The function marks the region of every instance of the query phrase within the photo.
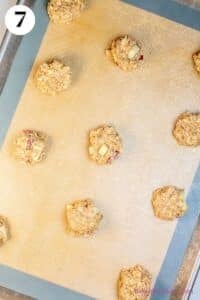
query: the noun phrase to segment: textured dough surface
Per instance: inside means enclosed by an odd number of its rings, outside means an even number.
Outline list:
[[[121,300],[143,300],[147,299],[151,291],[151,281],[152,281],[150,273],[140,265],[134,265],[136,266],[127,269],[123,269],[120,273],[118,281],[118,299]]]
[[[30,129],[26,129],[22,131],[13,139],[11,147],[11,155],[17,160],[31,165],[43,161],[46,157],[48,149],[49,144],[48,140],[47,135],[39,131],[34,130]]]
[[[152,204],[155,216],[161,219],[166,220],[173,220],[180,217],[184,215],[187,210],[187,205],[184,199],[184,191],[174,186],[166,186],[156,189],[153,193],[152,200]]]
[[[57,24],[67,24],[74,20],[75,19],[80,16],[81,12],[83,11],[86,6],[86,0],[50,0],[47,8],[49,16],[52,21]]]
[[[193,55],[193,60],[194,66],[197,72],[200,74],[200,50],[194,54]]]
[[[138,67],[140,62],[143,60],[143,56],[141,53],[141,49],[137,42],[134,39],[127,35],[123,35],[125,36],[120,36],[114,39],[111,43],[109,47],[106,51],[107,56],[118,66],[123,70],[126,71],[131,71]]]
[[[67,227],[67,231],[73,235],[78,236],[87,236],[93,234],[98,228],[103,216],[95,206],[92,200],[88,199],[84,199],[86,200],[78,200],[66,205],[66,215]]]
[[[92,160],[99,164],[109,164],[119,157],[122,151],[122,141],[118,133],[114,127],[110,125],[104,125],[96,128],[90,131],[89,136],[89,155]]]
[[[67,89],[71,83],[71,74],[70,67],[65,65],[61,61],[54,59],[51,61],[42,63],[38,68],[36,73],[35,75],[35,79],[36,85],[41,92],[45,94],[53,96]]]
[[[9,224],[7,220],[4,216],[0,215],[0,246],[1,246],[5,243],[7,242],[10,237],[10,231]]]
[[[176,120],[175,123],[173,130],[173,135],[179,144],[185,146],[196,147],[200,145],[200,113],[196,113],[187,112],[180,114]]]

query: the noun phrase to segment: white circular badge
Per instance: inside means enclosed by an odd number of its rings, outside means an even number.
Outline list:
[[[9,9],[8,10],[5,17],[5,23],[6,27],[12,34],[19,35],[24,35],[30,32],[33,28],[35,24],[35,16],[32,10],[28,7],[24,5],[16,5],[14,6],[13,6]]]

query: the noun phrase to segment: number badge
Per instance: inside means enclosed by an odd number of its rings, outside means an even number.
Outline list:
[[[16,6],[12,6],[7,12],[5,18],[5,23],[6,27],[12,34],[19,35],[24,35],[28,33],[34,28],[35,22],[35,16],[32,10],[28,7],[24,5],[14,5]]]

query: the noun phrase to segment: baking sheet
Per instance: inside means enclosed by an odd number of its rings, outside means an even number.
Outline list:
[[[200,13],[199,8],[200,8],[199,4],[200,4],[199,0],[145,0],[123,0],[123,1],[131,4],[146,10],[157,14],[165,17],[176,22],[180,23],[198,30],[200,30]]]
[[[5,29],[6,30],[4,22],[5,14],[9,7],[10,7],[16,3],[16,1],[14,0],[3,0],[1,5],[0,16],[0,43],[5,33]]]
[[[188,6],[199,9],[200,7],[200,0],[173,0],[179,2],[182,4],[188,5]]]
[[[171,137],[171,126],[178,113],[187,110],[197,110],[199,98],[199,78],[192,69],[191,55],[199,46],[199,33],[145,12],[113,0],[104,3],[97,1],[91,2],[90,7],[77,22],[67,27],[49,26],[37,58],[6,139],[0,158],[0,178],[2,194],[1,212],[6,214],[12,222],[13,239],[1,250],[0,259],[3,263],[54,282],[87,294],[98,299],[115,299],[115,285],[119,270],[123,267],[138,263],[142,263],[157,277],[176,226],[176,222],[166,223],[153,218],[150,202],[152,190],[160,185],[173,184],[189,189],[199,161],[199,151],[178,147]],[[101,230],[91,239],[75,239],[65,234],[63,211],[66,202],[76,198],[93,197],[105,216],[105,220]],[[46,162],[33,168],[26,167],[13,162],[8,155],[8,143],[13,134],[24,127],[32,127],[47,132],[52,138],[53,144]],[[86,142],[88,129],[105,122],[113,123],[121,134],[124,141],[124,152],[122,158],[110,167],[99,167],[87,159]],[[32,76],[38,64],[44,60],[55,56],[67,60],[74,71],[74,83],[70,90],[60,96],[51,98],[41,95],[34,87]],[[104,56],[104,49],[111,38],[122,33],[129,33],[141,41],[145,49],[145,65],[134,73],[126,74],[114,67]]]

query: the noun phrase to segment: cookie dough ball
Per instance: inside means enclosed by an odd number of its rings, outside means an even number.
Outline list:
[[[165,220],[173,220],[180,217],[184,215],[187,210],[187,205],[184,198],[184,190],[182,190],[174,186],[166,186],[157,189],[153,192],[152,199],[152,204],[154,212],[154,215],[159,218]]]
[[[120,273],[118,281],[118,299],[121,300],[143,300],[147,299],[150,293],[152,280],[150,273],[146,270],[140,265],[135,265],[135,266],[128,269],[123,269]]]
[[[132,71],[132,70],[137,68],[139,64],[143,59],[143,56],[141,52],[141,48],[136,41],[129,36],[126,35],[118,37],[112,41],[110,46],[109,47],[106,51],[107,56],[118,66],[123,70],[126,71]]]
[[[7,242],[9,240],[10,236],[10,230],[9,225],[7,220],[4,216],[0,215],[0,246],[1,246]]]
[[[187,112],[180,115],[179,115],[175,122],[175,124],[172,132],[174,137],[180,145],[195,147],[200,146],[200,113],[193,113]]]
[[[80,16],[81,12],[85,9],[87,1],[88,0],[50,0],[48,4],[48,8],[47,8],[50,19],[56,24],[67,24],[74,20],[75,19]]]
[[[108,125],[104,125],[90,131],[89,136],[89,155],[92,160],[99,164],[109,164],[119,157],[122,151],[122,141],[118,133],[113,126]]]
[[[19,133],[14,139],[12,145],[12,155],[16,160],[32,165],[37,163],[40,162],[46,158],[49,142],[47,136],[43,133],[35,130],[27,129]]]
[[[194,54],[193,53],[193,57],[192,55],[194,66],[197,72],[200,74],[200,50]]]
[[[66,90],[67,90],[71,83],[71,74],[70,67],[55,59],[51,61],[42,63],[37,70],[35,76],[35,81],[36,85],[41,92],[47,95],[55,96],[57,94]]]
[[[101,220],[102,220],[103,216],[95,206],[92,200],[88,199],[84,200],[81,200],[75,201],[71,203],[66,206],[66,215],[67,227],[67,231],[73,235],[78,236],[86,236],[90,235],[95,232],[98,228]]]

